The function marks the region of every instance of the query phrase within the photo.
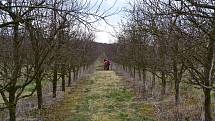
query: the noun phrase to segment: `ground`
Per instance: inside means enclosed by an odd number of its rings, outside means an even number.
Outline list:
[[[63,97],[60,101],[55,101],[56,103],[48,105],[42,110],[38,110],[30,112],[28,116],[23,116],[30,120],[41,121],[107,121],[202,121],[203,116],[202,109],[201,98],[201,94],[199,90],[194,88],[190,86],[184,86],[183,82],[181,85],[181,101],[180,105],[176,106],[174,100],[174,93],[171,82],[168,83],[167,90],[168,90],[166,95],[161,95],[161,91],[160,80],[156,80],[156,86],[152,89],[150,85],[151,80],[148,79],[146,85],[147,89],[143,91],[143,82],[138,79],[130,78],[128,73],[123,71],[119,69],[107,71],[103,71],[102,63],[97,62],[94,73],[85,75],[85,78],[81,79],[75,83],[74,83],[72,87],[68,87]],[[150,79],[150,72],[146,75]]]
[[[42,111],[41,114],[44,119],[42,120],[51,121],[156,121],[155,111],[152,105],[139,101],[135,101],[135,93],[130,89],[126,85],[124,80],[113,71],[98,71],[97,71],[90,75],[85,79],[81,80],[75,89],[68,91],[68,92],[64,101],[53,107],[50,107]]]

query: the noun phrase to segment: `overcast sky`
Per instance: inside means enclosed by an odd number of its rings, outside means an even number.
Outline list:
[[[115,35],[115,30],[117,31],[119,30],[119,26],[118,26],[121,21],[122,18],[124,13],[122,12],[118,13],[120,14],[116,14],[112,16],[107,18],[108,23],[109,23],[114,26],[111,26],[107,24],[103,21],[101,21],[95,25],[98,30],[101,30],[97,32],[96,33],[96,40],[95,40],[96,42],[105,43],[112,43],[116,42],[116,40],[113,35]],[[110,10],[112,11],[109,11],[109,13],[121,10],[122,9],[127,5],[127,1],[129,0],[104,0],[101,8],[103,8],[100,10],[104,10],[109,8],[114,5],[115,1],[116,2],[115,6]],[[96,0],[91,0],[94,1],[98,1]],[[98,0],[100,1],[102,0]]]

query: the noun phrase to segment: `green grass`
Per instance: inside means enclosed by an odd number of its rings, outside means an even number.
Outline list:
[[[25,89],[23,93],[24,94],[22,95],[27,94],[31,93],[34,89],[36,85],[35,82],[33,82],[31,83],[25,87]],[[48,84],[50,82],[47,80],[43,80],[42,83],[43,86]],[[4,103],[4,102],[1,96],[0,97],[0,103]]]
[[[28,93],[33,91],[36,85],[36,84],[37,83],[33,82],[27,86],[26,87],[24,93]],[[42,80],[41,82],[43,87],[47,85],[49,82],[48,80]]]
[[[140,104],[133,100],[135,95],[132,91],[121,86],[123,84],[122,79],[117,76],[113,71],[98,71],[91,75],[89,79],[81,81],[78,87],[71,95],[67,95],[66,100],[59,105],[54,108],[46,109],[52,111],[51,115],[47,113],[45,116],[56,117],[56,116],[61,117],[62,120],[67,121],[156,121],[154,110],[152,105]],[[60,119],[49,118],[49,120],[56,121],[60,121]]]
[[[69,119],[68,121],[89,121],[89,117],[90,118],[88,115],[78,114],[74,116]]]
[[[113,90],[108,96],[107,94],[107,98],[110,98],[111,100],[120,101],[118,102],[123,101],[131,101],[131,100],[133,96],[131,93],[131,91],[125,90]]]
[[[83,97],[84,97],[82,102],[78,105],[76,107],[76,112],[78,113],[73,114],[72,118],[69,119],[69,121],[83,121],[87,120],[94,121],[155,121],[153,109],[153,107],[146,107],[145,112],[141,110],[143,109],[141,108],[136,108],[139,106],[133,106],[134,102],[133,103],[134,93],[130,90],[126,89],[119,86],[122,82],[122,80],[116,76],[114,72],[110,71],[98,71],[91,77],[91,81],[93,81],[94,82],[89,84],[91,85],[87,85],[86,84],[85,89],[89,90],[89,92],[85,93]],[[149,113],[153,113],[149,115],[144,115],[146,112]],[[152,118],[149,117],[152,116]]]

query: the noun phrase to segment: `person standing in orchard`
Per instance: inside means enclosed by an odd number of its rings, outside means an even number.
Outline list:
[[[104,60],[104,70],[109,70],[110,62],[109,60],[105,59]]]

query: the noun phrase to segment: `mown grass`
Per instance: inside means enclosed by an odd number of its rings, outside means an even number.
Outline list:
[[[44,118],[46,117],[45,121],[51,121],[49,120],[56,121],[156,121],[154,110],[152,105],[136,102],[134,99],[135,95],[132,91],[123,87],[123,83],[121,79],[112,71],[97,71],[86,80],[82,80],[77,89],[71,94],[66,96],[66,100],[60,104],[54,107],[46,109],[42,114]]]
[[[113,71],[97,71],[91,78],[90,80],[94,82],[89,85],[86,85],[85,88],[89,90],[89,92],[84,94],[83,99],[81,102],[81,104],[76,106],[76,112],[78,113],[74,113],[68,120],[69,121],[155,121],[156,119],[153,111],[154,111],[152,106],[146,105],[146,109],[142,109],[145,105],[141,106],[133,100],[135,95],[134,94],[131,90],[127,89],[126,89],[121,86],[123,82],[122,81],[119,77],[117,77]],[[146,113],[153,113],[151,114],[144,114]],[[140,107],[142,108],[137,108]]]

